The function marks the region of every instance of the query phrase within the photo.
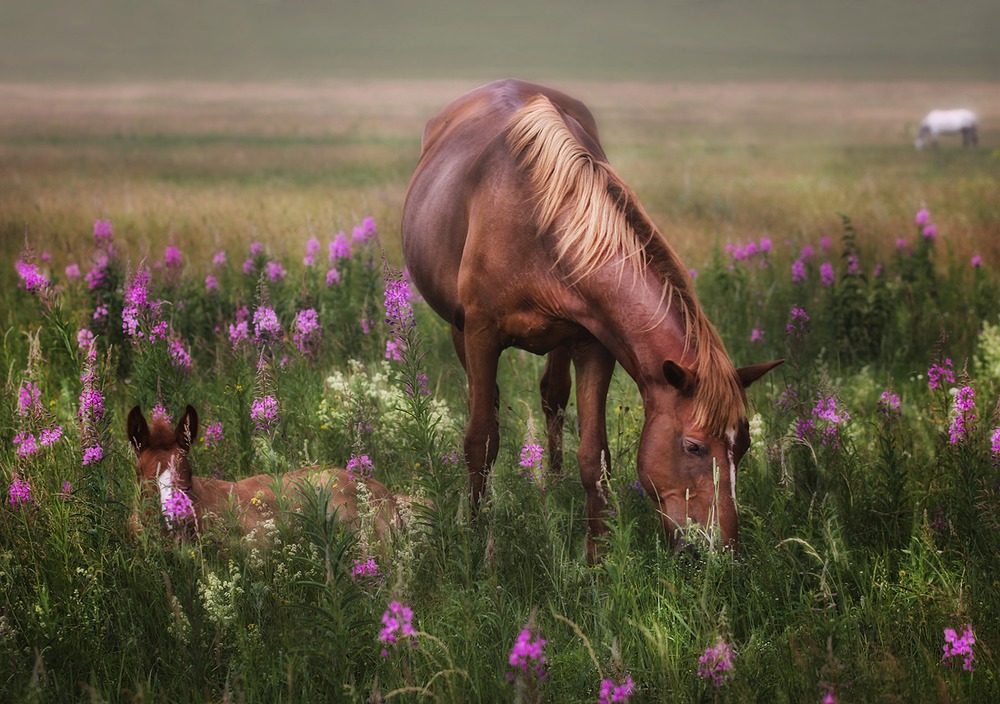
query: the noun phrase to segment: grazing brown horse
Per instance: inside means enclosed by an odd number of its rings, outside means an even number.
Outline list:
[[[392,527],[401,524],[397,501],[384,485],[372,479],[352,480],[344,469],[314,467],[289,472],[277,478],[264,474],[233,482],[193,476],[188,457],[189,449],[198,432],[198,415],[189,404],[176,427],[157,417],[149,426],[138,405],[132,409],[127,420],[128,435],[137,455],[137,477],[142,498],[151,505],[159,505],[170,526],[203,533],[213,517],[220,519],[233,511],[239,531],[247,534],[259,528],[282,507],[294,510],[302,507],[304,491],[324,490],[328,496],[327,512],[352,525],[358,521],[359,482],[363,482],[374,510],[374,529],[380,539],[388,538]],[[178,492],[186,493],[193,511],[179,520],[171,508]],[[137,530],[142,522],[137,512],[132,521],[133,529]]]
[[[580,437],[578,456],[589,526],[588,557],[596,558],[595,538],[603,533],[607,488],[601,476],[610,463],[604,406],[615,364],[619,362],[638,385],[646,415],[638,451],[638,478],[651,497],[675,546],[678,530],[693,522],[734,548],[737,542],[736,467],[749,446],[745,388],[781,361],[735,369],[720,338],[697,301],[687,269],[644,211],[635,195],[610,166],[600,144],[594,118],[582,103],[553,89],[517,80],[504,80],[485,85],[459,98],[428,122],[423,135],[422,154],[408,190],[402,218],[403,251],[412,279],[431,307],[452,326],[454,345],[468,376],[470,417],[464,443],[473,503],[477,505],[499,445],[497,370],[500,351],[511,346],[548,356],[541,386],[552,468],[560,469],[562,420],[571,388],[570,363],[575,366]]]

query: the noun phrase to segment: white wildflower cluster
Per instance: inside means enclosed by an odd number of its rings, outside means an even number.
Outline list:
[[[401,525],[394,526],[393,538],[390,544],[392,571],[395,583],[393,588],[395,593],[407,593],[415,572],[419,555],[423,554],[430,535],[429,525],[419,519],[413,507],[413,503],[423,501],[420,497],[415,498],[401,497],[398,506]]]
[[[231,560],[228,567],[228,579],[224,580],[211,571],[206,574],[204,580],[199,579],[197,583],[197,589],[207,616],[216,626],[224,627],[233,623],[236,618],[236,604],[243,591],[241,584],[241,575],[239,567]]]
[[[318,418],[325,426],[338,430],[352,429],[359,421],[371,423],[387,444],[396,444],[406,441],[406,430],[415,422],[407,411],[406,390],[392,385],[390,362],[384,361],[374,370],[367,370],[360,361],[350,359],[348,373],[336,371],[327,378],[325,385],[325,394],[318,411]],[[430,400],[430,420],[444,436],[445,441],[453,439],[455,428],[448,406],[440,398]]]
[[[753,415],[749,420],[749,433],[751,442],[750,449],[751,455],[758,458],[763,457],[765,448],[765,433],[762,415],[758,412]]]

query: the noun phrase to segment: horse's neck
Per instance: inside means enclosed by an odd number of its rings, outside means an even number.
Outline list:
[[[642,390],[647,382],[662,378],[662,363],[669,359],[687,366],[694,366],[695,341],[685,341],[685,325],[681,315],[679,302],[663,296],[662,287],[651,272],[635,275],[628,271],[619,276],[619,272],[609,268],[578,284],[590,304],[587,314],[591,318],[584,323],[612,353]]]

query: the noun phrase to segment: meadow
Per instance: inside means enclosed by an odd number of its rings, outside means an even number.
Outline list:
[[[568,410],[565,472],[554,476],[530,451],[541,441],[540,358],[510,350],[501,362],[501,448],[479,516],[471,519],[461,450],[466,386],[444,324],[412,294],[413,325],[386,324],[386,286],[400,287],[399,213],[425,119],[472,83],[319,81],[259,84],[0,85],[0,323],[5,392],[0,407],[0,698],[11,701],[626,701],[994,701],[1000,699],[996,650],[1000,644],[1000,277],[1000,125],[985,117],[979,150],[913,151],[913,127],[929,103],[967,101],[987,116],[1000,114],[995,83],[762,82],[739,84],[567,83],[595,111],[610,158],[694,271],[698,294],[738,365],[784,357],[788,362],[751,389],[752,448],[740,466],[741,553],[672,554],[651,504],[635,486],[635,452],[644,414],[633,384],[619,369],[608,401],[613,513],[601,563],[586,564],[582,490],[575,472],[574,408]],[[383,545],[365,528],[355,535],[313,510],[276,516],[266,535],[244,538],[224,530],[182,541],[154,519],[136,536],[127,524],[139,497],[124,419],[132,405],[177,419],[190,402],[205,428],[190,454],[196,473],[232,478],[368,457],[376,477],[397,492],[423,497],[407,529]]]

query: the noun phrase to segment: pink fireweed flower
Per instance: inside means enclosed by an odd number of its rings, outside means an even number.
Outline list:
[[[14,437],[13,442],[17,456],[24,458],[31,457],[38,451],[39,447],[35,435],[24,431],[19,431]]]
[[[831,245],[831,238],[825,235],[821,238],[820,243],[820,248],[824,251],[828,251]]]
[[[378,233],[374,217],[368,216],[363,219],[361,227],[366,240],[370,240],[376,237]]]
[[[405,342],[400,338],[396,338],[387,340],[386,345],[385,358],[394,361],[403,361],[403,354],[406,350]]]
[[[836,691],[833,685],[825,683],[820,683],[823,690],[823,695],[820,701],[820,704],[836,704],[837,700],[835,694]]]
[[[634,689],[634,683],[632,677],[627,677],[625,681],[620,684],[609,678],[602,680],[599,695],[599,704],[612,704],[631,701]]]
[[[256,266],[253,258],[249,258],[244,261],[242,266],[242,270],[244,274],[248,275],[252,274],[256,272]]]
[[[122,327],[126,335],[136,341],[146,336],[143,330],[144,325],[149,327],[149,339],[153,342],[166,334],[165,322],[156,320],[159,305],[150,301],[148,288],[151,277],[148,268],[142,267],[137,269],[127,284],[124,305],[122,312]]]
[[[333,240],[328,243],[328,259],[331,264],[335,264],[340,259],[349,259],[351,256],[351,243],[343,232],[338,232]]]
[[[247,320],[242,320],[228,326],[228,334],[229,340],[234,350],[238,349],[241,345],[249,340],[249,324]]]
[[[909,245],[908,241],[904,238],[897,238],[896,243],[896,247],[897,251],[901,252],[909,252]]]
[[[285,278],[285,272],[281,263],[277,261],[268,261],[265,265],[265,273],[270,281],[273,283],[277,283]]]
[[[164,516],[169,526],[173,528],[182,526],[190,522],[195,516],[192,500],[185,491],[174,487],[167,497],[162,500],[161,507]]]
[[[250,251],[250,256],[254,258],[260,255],[263,251],[263,244],[260,242],[253,242],[250,246],[249,253]]]
[[[51,445],[58,441],[62,436],[62,426],[55,426],[53,427],[44,429],[39,432],[39,444],[46,447]]]
[[[923,227],[922,231],[922,235],[925,240],[932,241],[935,239],[937,232],[937,227],[932,222]]]
[[[15,476],[10,485],[8,493],[10,505],[17,509],[34,503],[31,493],[31,487],[27,482]]]
[[[35,382],[29,380],[22,383],[22,385],[19,390],[18,407],[18,413],[21,417],[25,417],[29,415],[36,416],[40,415],[44,410],[40,400],[41,392],[39,388]]]
[[[225,250],[219,250],[213,255],[212,263],[215,268],[220,268],[227,263],[227,254]]]
[[[353,455],[347,463],[346,470],[348,477],[351,481],[360,481],[372,478],[374,471],[374,465],[368,455]]]
[[[766,253],[772,250],[773,246],[771,238],[767,237],[762,237],[759,241],[759,247],[762,252]]]
[[[380,570],[376,561],[372,556],[364,560],[360,559],[355,559],[352,568],[352,573],[355,578],[375,578],[380,576]]]
[[[541,445],[536,443],[527,443],[522,447],[519,466],[533,470],[541,467],[543,461],[544,451]]]
[[[306,251],[303,260],[303,264],[308,267],[314,267],[316,260],[316,256],[319,252],[321,247],[319,241],[316,237],[311,237],[306,244]]]
[[[100,248],[104,248],[108,246],[113,236],[113,229],[110,219],[101,220],[99,219],[94,222],[93,232],[96,246]]]
[[[15,267],[20,278],[20,284],[24,286],[25,290],[29,292],[42,292],[50,286],[50,282],[39,270],[38,266],[33,263],[26,262],[22,259],[18,259],[15,263]]]
[[[898,395],[888,390],[882,392],[878,405],[878,411],[883,414],[890,417],[900,416],[901,412],[901,402]]]
[[[175,338],[168,343],[168,352],[174,367],[181,369],[185,371],[190,371],[192,367],[192,359],[190,353],[179,339]]]
[[[318,314],[315,309],[310,308],[299,311],[294,320],[292,328],[293,332],[293,341],[297,349],[304,354],[310,353],[319,341],[322,335],[322,329],[319,323]]]
[[[101,320],[109,315],[109,311],[107,307],[103,305],[98,305],[92,315],[92,320]]]
[[[949,442],[954,445],[962,442],[970,431],[976,420],[975,409],[975,390],[968,385],[958,390],[954,399],[949,430]]]
[[[822,284],[826,287],[829,287],[833,285],[835,281],[835,276],[832,264],[829,262],[824,262],[820,267],[820,275]]]
[[[798,284],[806,280],[807,276],[805,263],[803,259],[797,259],[791,264],[792,282]]]
[[[372,321],[367,318],[362,317],[359,321],[359,325],[363,333],[366,335],[370,334]]]
[[[922,225],[926,224],[929,220],[929,212],[925,207],[916,212],[914,223],[918,225]]]
[[[813,246],[810,245],[806,245],[801,248],[800,253],[799,259],[804,261],[812,258],[815,254],[815,250]]]
[[[82,463],[83,465],[98,464],[103,458],[103,450],[100,444],[84,449]]]
[[[255,335],[255,341],[259,343],[267,343],[280,341],[283,336],[283,331],[273,308],[265,306],[261,306],[255,310],[253,317],[253,323]]]
[[[951,384],[955,384],[955,378],[952,369],[952,359],[946,358],[942,366],[936,363],[932,364],[928,370],[928,386],[931,390],[935,390],[941,387],[943,383]]]
[[[271,426],[278,418],[278,403],[276,398],[272,395],[267,395],[262,398],[255,399],[251,407],[250,417],[255,422],[258,429],[263,430]]]
[[[793,306],[790,310],[790,321],[786,326],[786,335],[793,338],[800,339],[810,330],[809,323],[810,319],[807,313],[803,308]]]
[[[508,658],[508,662],[511,667],[520,670],[520,674],[526,675],[532,672],[540,679],[545,679],[544,666],[547,662],[543,649],[547,642],[546,640],[533,635],[530,628],[524,627],[520,631]],[[512,672],[506,676],[512,681],[516,673]]]
[[[170,245],[165,246],[164,259],[164,265],[169,268],[176,268],[181,266],[182,262],[182,253],[176,246]]]
[[[992,432],[991,437],[991,453],[994,462],[1000,461],[1000,427],[995,427]]]
[[[68,280],[73,280],[78,279],[81,275],[79,265],[75,263],[71,263],[65,267],[64,274]]]
[[[393,646],[402,639],[408,639],[411,646],[415,646],[417,642],[417,633],[412,625],[413,613],[411,608],[397,601],[391,601],[383,615],[382,620],[383,627],[379,635],[379,641],[386,646]],[[382,657],[388,657],[388,649],[384,646],[381,652]]]
[[[410,303],[412,296],[409,285],[404,279],[392,277],[386,280],[384,294],[385,322],[396,329],[407,329],[413,322],[413,311]]]
[[[839,428],[851,418],[846,409],[838,410],[837,399],[833,396],[827,396],[826,399],[820,399],[813,410],[813,416],[824,422],[821,439],[822,445],[830,445],[835,448],[839,448],[840,444]]]
[[[171,425],[173,421],[172,415],[161,402],[157,402],[153,407],[151,411],[151,415],[154,420],[161,420]]]
[[[204,431],[203,440],[205,447],[210,449],[221,446],[225,438],[221,421],[217,421],[207,425]]]
[[[205,278],[205,287],[206,291],[211,292],[217,291],[219,286],[217,278],[211,274],[207,274]]]
[[[858,255],[854,254],[849,254],[847,257],[847,275],[852,276],[857,276],[860,272],[860,261]]]
[[[963,670],[972,671],[975,657],[973,647],[976,641],[971,624],[967,624],[961,636],[952,628],[944,628],[944,642],[942,660],[949,667],[952,663],[951,658],[961,656],[963,660]]]
[[[697,278],[698,274],[698,273],[697,269],[693,268],[689,268],[688,272],[690,277],[693,279]]]
[[[335,285],[340,283],[341,278],[339,273],[336,268],[332,268],[327,271],[326,278],[326,287],[329,288]]]
[[[765,337],[765,332],[758,328],[753,328],[751,332],[750,339],[751,343],[763,342]]]
[[[730,645],[720,638],[716,645],[707,648],[699,660],[698,676],[711,681],[716,687],[723,686],[732,676],[734,654]]]
[[[977,254],[972,256],[970,263],[973,268],[977,268],[981,267],[982,263],[982,257]]]

